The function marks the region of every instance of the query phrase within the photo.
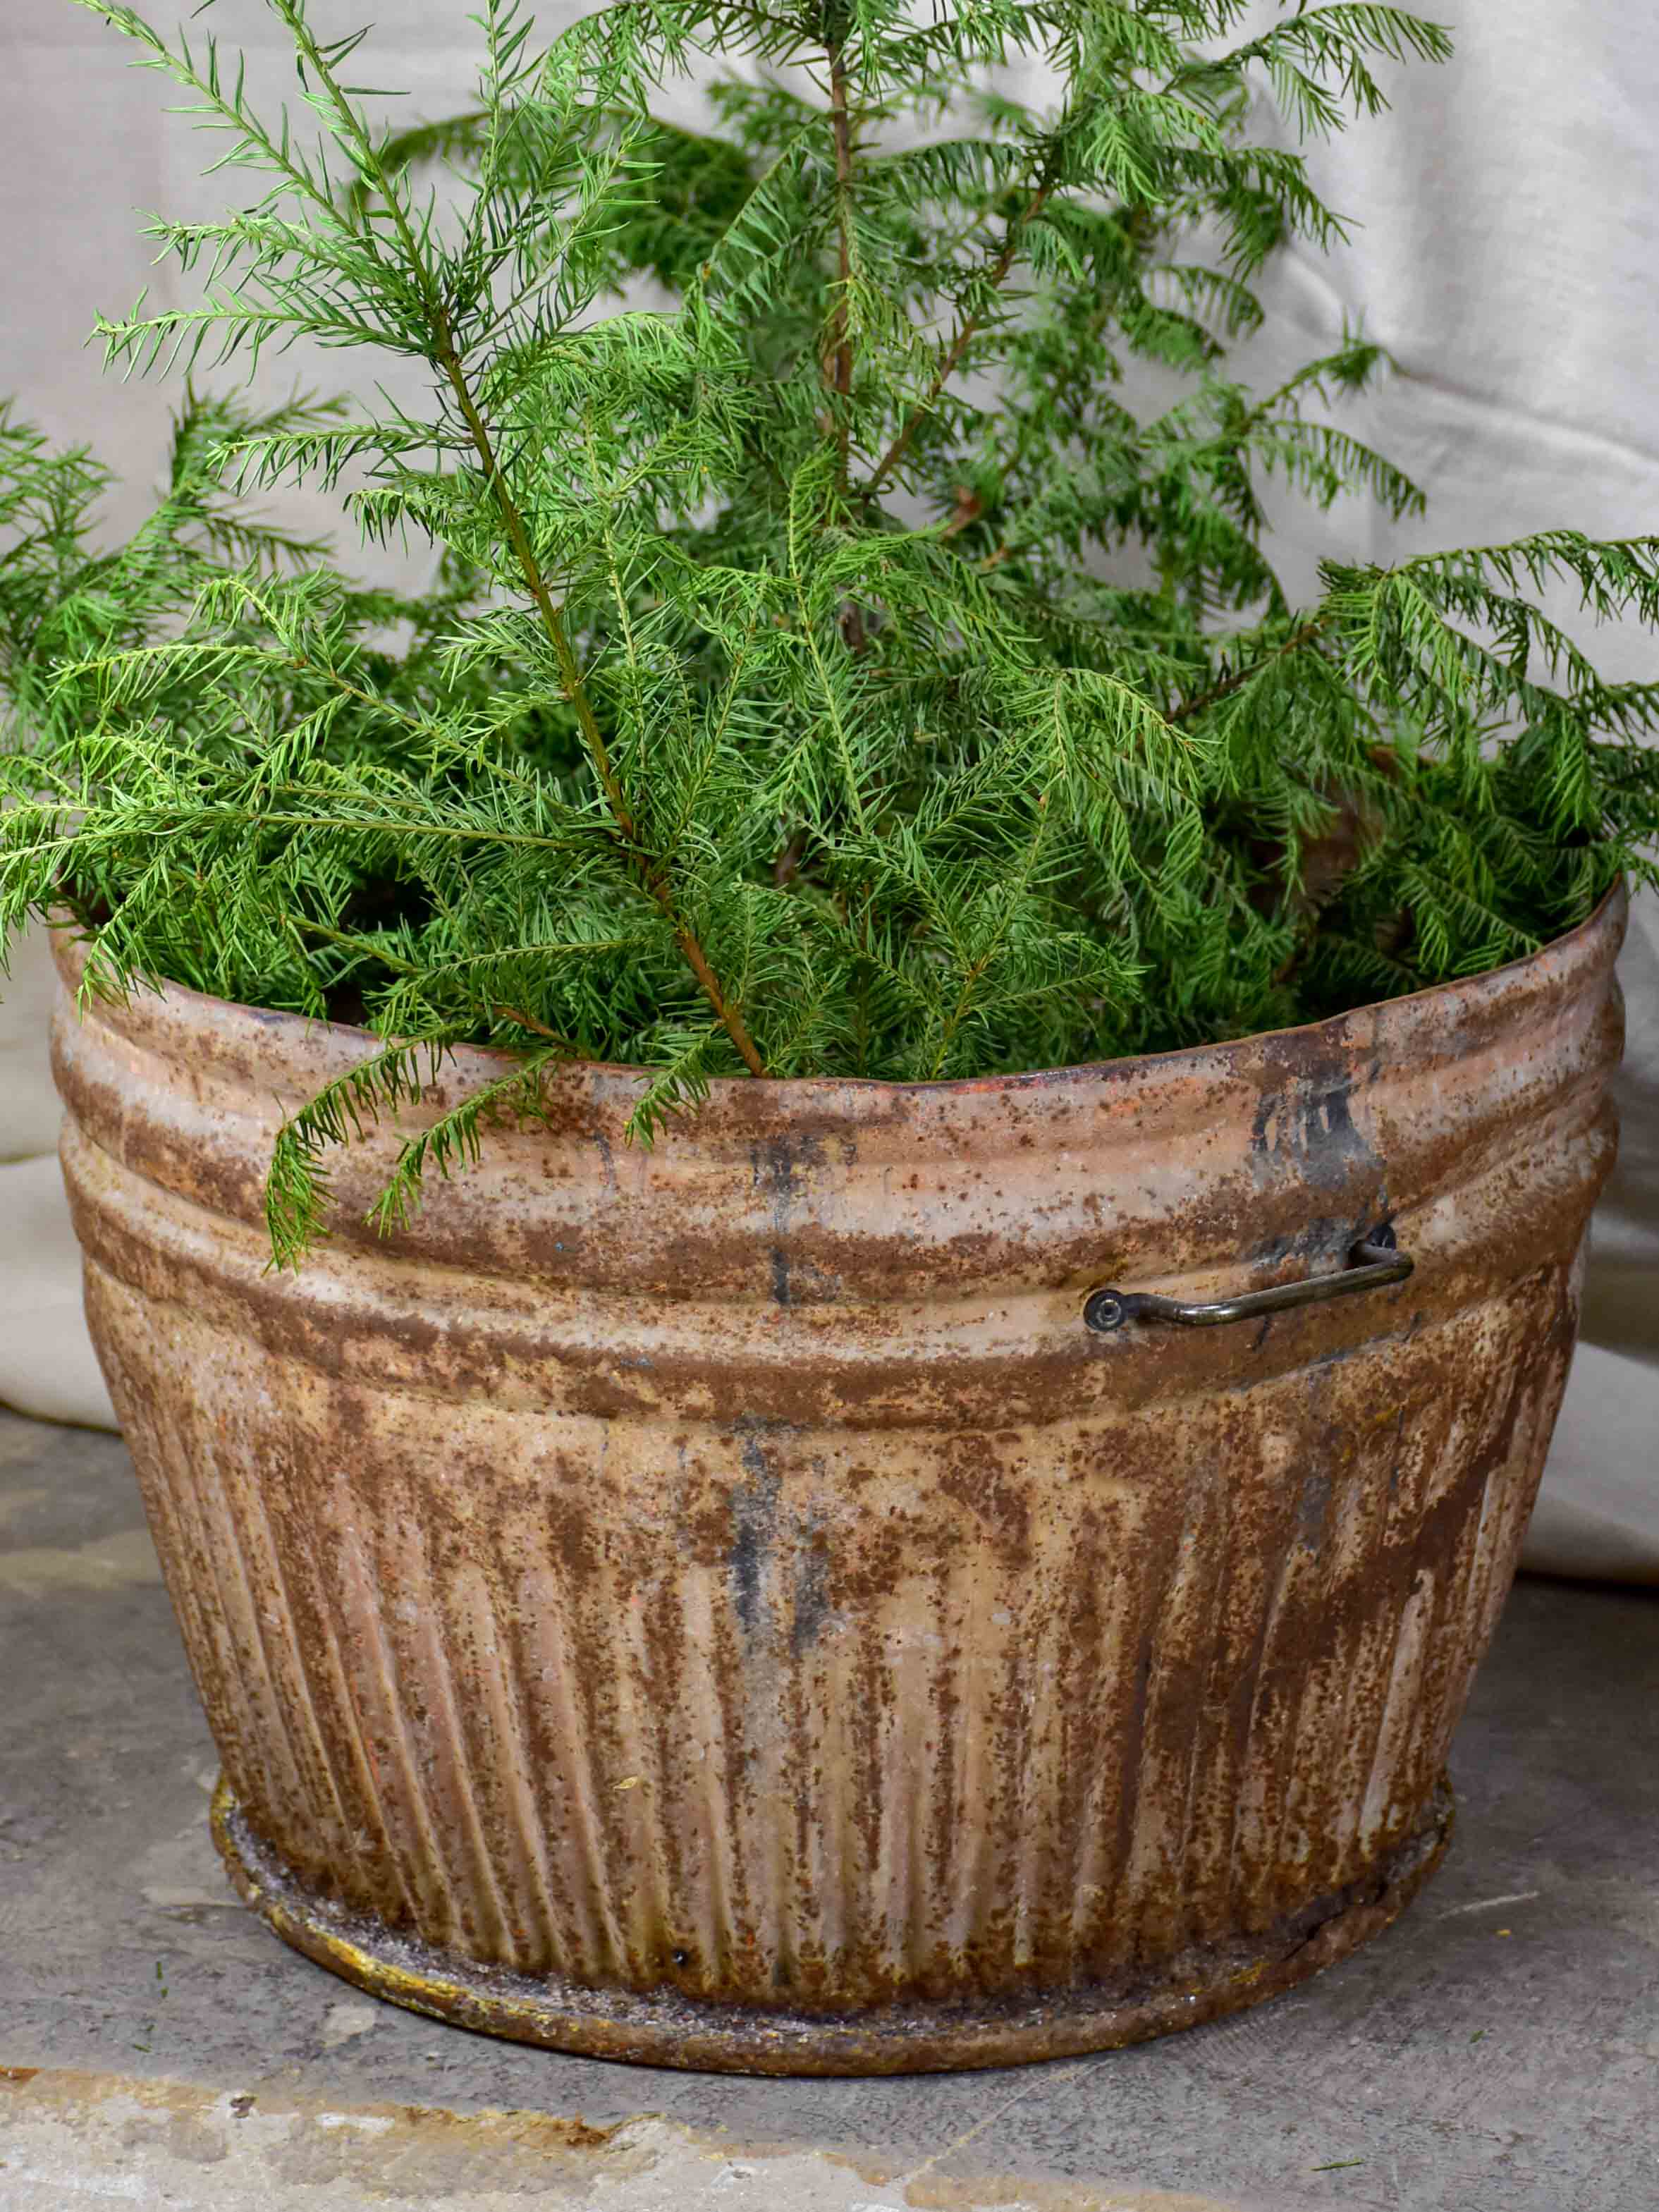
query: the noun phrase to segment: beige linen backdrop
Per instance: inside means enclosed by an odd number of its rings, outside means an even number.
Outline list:
[[[1395,109],[1313,155],[1326,195],[1358,224],[1352,241],[1323,261],[1293,253],[1271,277],[1274,331],[1255,347],[1250,372],[1264,385],[1358,318],[1395,356],[1399,368],[1345,420],[1414,475],[1431,498],[1428,520],[1395,529],[1356,502],[1324,519],[1282,511],[1278,551],[1286,574],[1305,591],[1322,550],[1376,557],[1428,545],[1494,540],[1565,522],[1603,536],[1659,530],[1659,295],[1654,276],[1659,225],[1659,48],[1647,7],[1612,0],[1419,0],[1455,31],[1459,58],[1445,70],[1411,71]],[[247,192],[233,179],[199,180],[210,146],[164,110],[162,82],[129,69],[123,43],[68,0],[4,0],[0,20],[0,390],[57,437],[92,440],[128,485],[109,505],[112,527],[136,520],[165,444],[167,396],[157,387],[106,381],[83,342],[94,309],[124,309],[149,275],[135,210],[204,210]],[[1630,1018],[1620,1175],[1598,1218],[1582,1347],[1527,1557],[1534,1566],[1659,1582],[1659,901],[1639,901],[1623,969]],[[0,1399],[30,1413],[103,1425],[112,1419],[79,1317],[78,1271],[52,1154],[57,1115],[45,1068],[46,962],[35,943],[19,949],[0,1018]],[[464,106],[477,43],[466,0],[399,0],[379,11],[372,81],[410,86],[410,117]],[[258,0],[221,0],[194,31],[251,47],[256,88],[293,87],[281,36]],[[1654,642],[1629,635],[1595,641],[1616,673],[1659,673]],[[368,0],[313,0],[314,19],[329,33],[356,27]],[[178,0],[148,0],[152,18],[170,30],[191,11]],[[547,24],[580,11],[566,3],[539,11]],[[165,270],[152,278],[156,297],[178,295]],[[681,95],[673,112],[694,120],[697,102]]]

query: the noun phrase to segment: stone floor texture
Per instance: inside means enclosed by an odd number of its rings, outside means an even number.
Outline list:
[[[1133,2051],[1004,2072],[871,2081],[769,2082],[628,2068],[499,2044],[371,2002],[283,1948],[232,1898],[207,1834],[213,1763],[119,1442],[0,1416],[0,2212],[65,2212],[100,2202],[200,2212],[343,2212],[382,2206],[492,2212],[568,2204],[628,2212],[876,2212],[969,2206],[1026,2212],[1655,2212],[1659,2206],[1659,1596],[1538,1583],[1517,1587],[1460,1737],[1454,1764],[1462,1819],[1448,1863],[1402,1923],[1364,1952],[1258,2013]]]

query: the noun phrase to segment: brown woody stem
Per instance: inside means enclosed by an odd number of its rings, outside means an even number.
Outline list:
[[[833,392],[844,398],[852,390],[854,362],[848,307],[848,292],[852,274],[848,205],[852,178],[853,130],[842,49],[838,42],[828,47],[831,114],[833,128],[837,205],[837,268],[839,293],[831,320],[830,353],[824,365],[826,383]],[[846,473],[848,428],[844,416],[837,426],[843,480]]]
[[[577,716],[584,741],[615,819],[642,881],[663,914],[702,990],[751,1074],[764,1079],[769,1072],[737,1008],[729,1002],[698,939],[681,915],[661,865],[641,848],[638,830],[589,700],[562,615],[542,573],[523,518],[501,471],[489,430],[476,405],[442,308],[434,312],[439,343],[437,359],[449,382],[526,582],[552,647],[563,687]]]
[[[902,459],[920,427],[936,403],[983,320],[983,307],[963,317],[943,353],[924,398],[915,409],[879,461],[866,488],[866,494],[873,495]],[[1053,179],[1043,179],[1024,210],[1010,222],[1001,252],[985,279],[985,291],[994,294],[1006,280],[1017,257],[1020,238],[1024,228],[1040,214],[1053,190]]]
[[[848,488],[851,428],[846,407],[853,387],[854,361],[848,302],[851,273],[849,202],[853,170],[854,129],[842,43],[836,41],[827,47],[836,184],[838,298],[830,322],[830,342],[823,365],[824,381],[838,403],[835,427],[837,451],[837,480],[843,495]],[[866,641],[863,613],[858,605],[848,604],[842,614],[842,632],[851,651],[862,652]]]
[[[1322,617],[1305,623],[1269,653],[1231,673],[1205,692],[1174,708],[1165,719],[1173,723],[1188,720],[1237,691],[1265,668],[1297,651],[1320,636],[1326,624]]]

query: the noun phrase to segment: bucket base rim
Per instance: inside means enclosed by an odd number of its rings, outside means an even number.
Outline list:
[[[311,1893],[251,1828],[229,1785],[221,1778],[210,1810],[213,1838],[241,1899],[290,1947],[369,1995],[458,2027],[568,2054],[679,2069],[773,2076],[861,2076],[975,2069],[1035,2063],[1125,2047],[1211,2021],[1271,1999],[1353,1953],[1396,1919],[1437,1869],[1450,1841],[1455,1808],[1449,1779],[1443,1774],[1416,1829],[1363,1880],[1328,1900],[1329,1912],[1305,1908],[1265,1935],[1216,1948],[1200,1963],[1115,1984],[1038,1989],[975,2001],[912,2002],[840,2014],[809,2014],[695,1999],[671,1988],[647,1993],[581,1984],[556,1975],[531,1978],[438,1949]]]

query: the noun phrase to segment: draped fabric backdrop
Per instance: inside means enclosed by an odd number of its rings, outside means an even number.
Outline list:
[[[1371,559],[1568,524],[1605,538],[1659,530],[1659,294],[1651,277],[1659,241],[1659,48],[1646,9],[1618,0],[1419,0],[1455,33],[1456,60],[1401,74],[1396,108],[1312,153],[1317,182],[1354,226],[1351,241],[1324,259],[1292,252],[1269,278],[1270,333],[1249,349],[1248,373],[1264,386],[1358,320],[1394,354],[1397,369],[1342,419],[1414,477],[1431,496],[1427,518],[1394,526],[1357,501],[1322,518],[1280,506],[1278,556],[1292,586],[1307,590],[1322,553]],[[234,179],[199,179],[210,147],[164,111],[162,81],[129,69],[123,43],[65,0],[6,0],[0,39],[0,388],[55,437],[91,441],[125,482],[109,504],[112,528],[137,520],[167,439],[166,391],[106,380],[83,341],[94,308],[125,308],[150,274],[134,210],[204,210],[246,192]],[[1527,1557],[1535,1567],[1659,1583],[1659,899],[1638,900],[1623,967],[1630,1024],[1621,1165],[1597,1221],[1582,1346]],[[57,1115],[44,1060],[48,981],[43,948],[31,942],[18,953],[0,1022],[0,1401],[49,1418],[108,1424],[110,1413],[79,1316],[78,1268],[52,1155]],[[465,106],[477,42],[465,0],[400,0],[374,34],[374,81],[410,87],[410,118]],[[251,83],[278,98],[293,82],[281,35],[257,0],[221,0],[196,30],[252,49]],[[1654,674],[1659,645],[1633,634],[1593,641],[1614,675]],[[315,20],[328,33],[356,27],[366,0],[313,0]],[[151,16],[169,29],[191,11],[179,0],[149,0]],[[177,280],[165,269],[152,276],[155,296],[175,297]],[[679,94],[671,112],[696,121],[696,96]],[[580,10],[543,8],[544,24]]]

